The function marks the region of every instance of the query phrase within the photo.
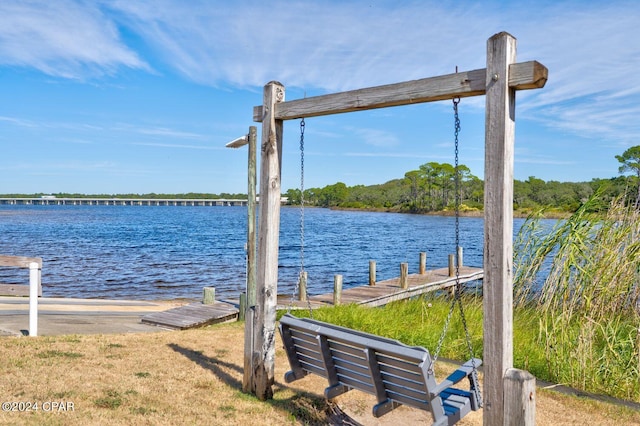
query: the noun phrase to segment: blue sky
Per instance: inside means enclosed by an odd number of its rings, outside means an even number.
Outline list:
[[[637,69],[640,64],[640,2],[634,1],[357,1],[202,1],[190,0],[36,1],[2,0],[0,10],[0,193],[69,192],[89,193],[210,192],[246,193],[247,148],[232,150],[223,145],[247,132],[252,123],[252,107],[262,103],[262,86],[274,79],[285,85],[286,100],[421,78],[485,67],[487,38],[506,30],[518,39],[518,62],[537,60],[549,68],[549,82],[542,90],[517,92],[515,173],[518,180],[533,176],[547,180],[580,181],[618,176],[617,154],[640,142],[640,80]],[[342,181],[348,185],[384,183],[431,161],[453,163],[453,119],[450,101],[307,119],[305,137],[305,188],[320,187]],[[479,177],[483,175],[484,97],[462,99],[460,106],[462,124],[460,161]],[[282,190],[299,187],[299,122],[285,122]]]

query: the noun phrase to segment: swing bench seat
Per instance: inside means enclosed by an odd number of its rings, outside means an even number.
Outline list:
[[[434,425],[453,425],[471,411],[479,409],[480,404],[473,389],[479,389],[474,369],[483,363],[479,358],[466,362],[438,385],[430,368],[432,358],[426,348],[407,346],[398,341],[307,318],[298,318],[286,313],[280,320],[280,331],[291,368],[285,375],[285,382],[291,383],[311,373],[326,378],[330,384],[323,393],[327,399],[331,399],[353,388],[376,396],[378,402],[373,408],[373,416],[379,417],[393,410],[402,404],[431,412]],[[451,387],[466,378],[470,381],[470,391]]]

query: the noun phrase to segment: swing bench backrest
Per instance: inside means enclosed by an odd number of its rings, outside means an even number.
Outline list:
[[[431,358],[428,350],[421,347],[411,347],[394,340],[306,318],[297,318],[287,313],[280,319],[280,330],[291,369],[285,376],[285,381],[289,383],[302,378],[310,373],[326,378],[329,384],[324,393],[327,399],[331,399],[351,389],[356,389],[376,396],[378,402],[373,408],[373,416],[380,417],[402,404],[431,412],[435,425],[453,425],[472,410],[478,410],[479,404],[473,391],[478,385],[474,367],[481,365],[481,360],[475,359],[464,364],[438,385],[430,368]],[[469,378],[471,391],[451,387],[465,378]]]

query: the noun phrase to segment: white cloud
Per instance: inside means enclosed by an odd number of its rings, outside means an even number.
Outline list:
[[[53,76],[75,79],[83,79],[89,76],[114,73],[119,67],[148,68],[135,52],[124,45],[120,39],[116,26],[104,16],[98,8],[90,3],[76,2],[67,0],[45,1],[0,1],[0,15],[2,19],[0,26],[0,65],[31,67]]]
[[[537,59],[549,68],[549,81],[544,89],[518,93],[518,112],[525,117],[535,117],[549,127],[583,137],[628,145],[639,139],[640,87],[636,69],[640,59],[640,28],[637,24],[640,2],[619,0],[606,3],[574,1],[556,2],[542,1],[534,5],[518,2],[505,4],[496,0],[476,4],[428,1],[348,1],[295,2],[280,0],[265,2],[246,0],[227,2],[163,0],[119,0],[90,3],[67,0],[50,1],[0,2],[0,64],[32,67],[52,75],[79,79],[116,72],[122,67],[150,70],[149,63],[172,69],[189,80],[211,86],[255,89],[274,79],[288,86],[322,93],[345,90],[450,73],[458,66],[462,71],[484,67],[487,37],[504,29],[518,38],[518,61]],[[396,143],[392,134],[360,133],[368,141],[390,146]],[[189,134],[156,128],[155,135],[189,138]],[[125,28],[146,45],[138,45],[123,36]],[[484,108],[482,98],[466,100],[471,107]]]

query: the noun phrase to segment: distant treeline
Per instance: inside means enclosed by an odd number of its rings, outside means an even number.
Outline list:
[[[370,209],[414,213],[453,211],[458,193],[462,212],[482,211],[484,204],[484,182],[472,173],[466,165],[459,165],[457,174],[455,166],[447,163],[430,162],[422,165],[416,170],[406,172],[403,178],[389,181],[383,184],[347,186],[340,182],[320,188],[305,189],[302,195],[300,189],[289,189],[284,195],[292,205],[300,205],[304,194],[305,205],[351,209]],[[591,201],[588,205],[591,211],[607,211],[612,201],[623,195],[626,202],[640,209],[640,145],[628,148],[623,154],[615,157],[621,164],[619,173],[632,173],[608,179],[593,179],[588,182],[569,182],[547,181],[531,176],[526,181],[515,180],[513,205],[517,213],[524,214],[543,208],[552,213],[573,213],[589,199],[595,198],[597,202]],[[247,199],[247,194],[211,193],[190,193],[180,194],[88,194],[69,193],[5,194],[0,197],[11,198],[53,197],[60,198],[120,198],[143,199]]]
[[[68,193],[46,193],[24,194],[0,194],[0,198],[38,198],[43,197],[70,198],[113,199],[111,198],[132,199],[247,199],[247,194],[236,194],[222,193],[218,194],[210,193],[194,193],[193,192],[180,194],[159,194],[155,193],[139,194],[90,194]]]
[[[447,211],[454,208],[456,190],[454,165],[446,163],[431,162],[421,165],[419,169],[405,173],[404,178],[391,180],[383,184],[347,186],[340,182],[320,188],[305,189],[304,194],[305,205],[328,207],[381,210],[416,213],[423,213]],[[588,182],[569,182],[547,181],[531,176],[526,181],[514,180],[514,209],[521,214],[543,208],[560,213],[574,212],[593,195],[598,192],[600,203],[591,208],[606,210],[611,200],[625,193],[630,203],[636,202],[638,180],[636,176],[621,176],[609,179],[594,179]],[[484,199],[484,181],[472,174],[467,166],[459,164],[460,174],[459,187],[460,191],[461,211],[482,211]],[[290,204],[300,204],[301,196],[299,189],[290,189],[285,194]]]

